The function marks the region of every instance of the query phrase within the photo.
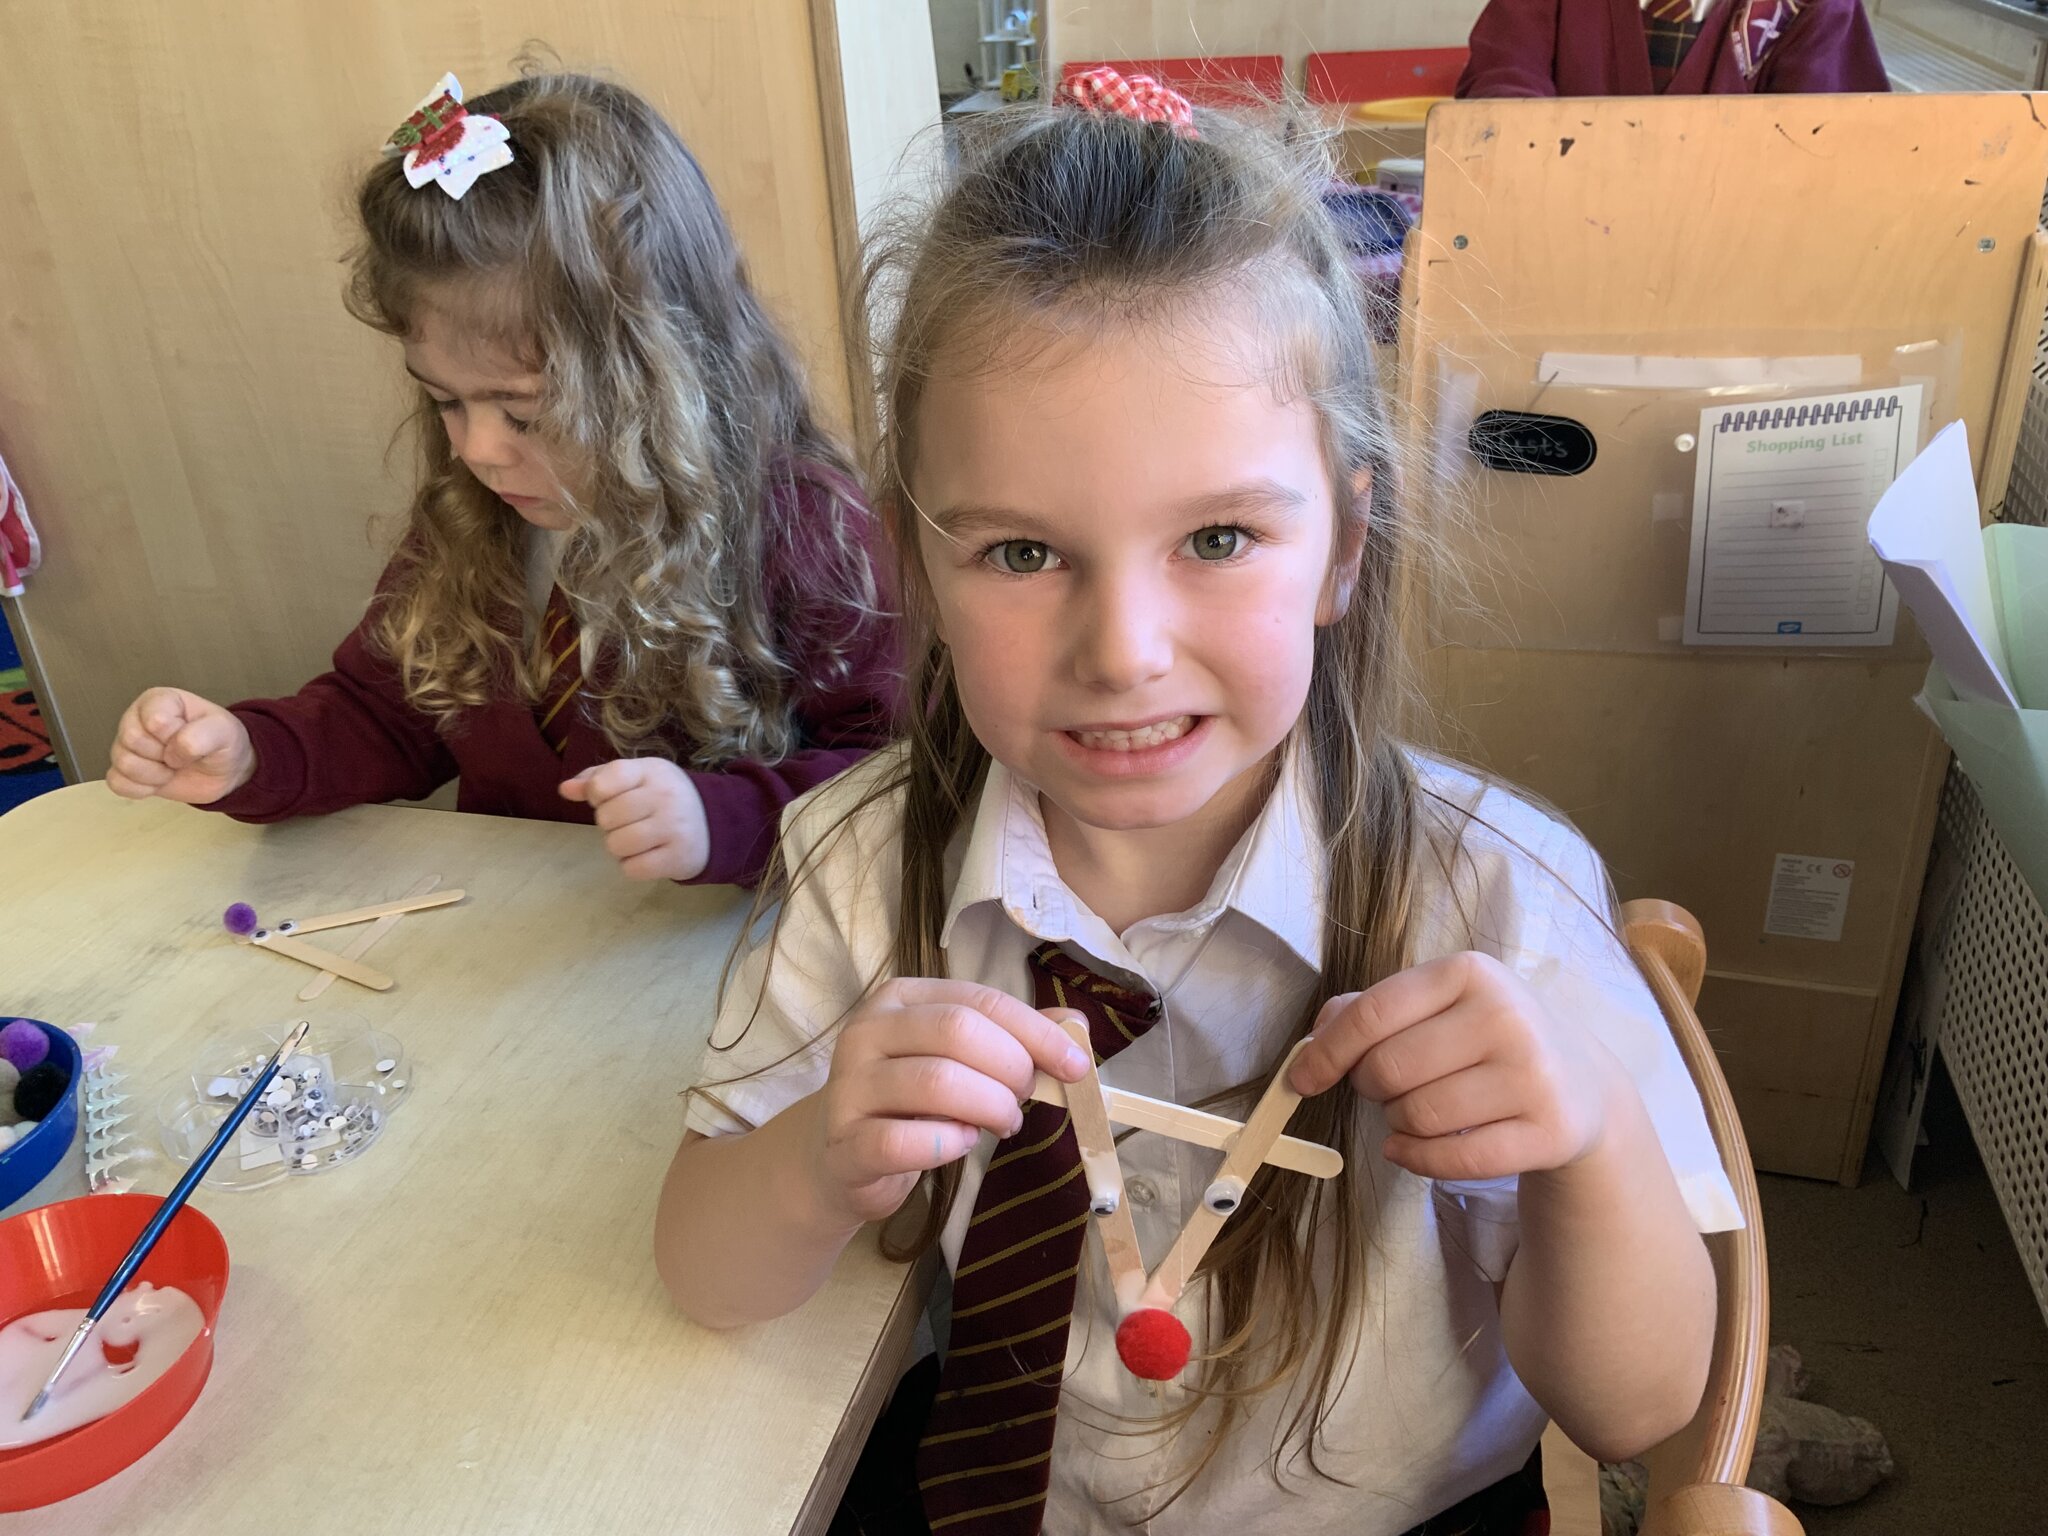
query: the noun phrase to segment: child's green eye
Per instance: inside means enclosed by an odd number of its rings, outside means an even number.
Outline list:
[[[1199,530],[1190,537],[1190,549],[1196,558],[1207,561],[1218,561],[1230,558],[1239,552],[1243,542],[1242,529],[1226,526],[1217,526]]]
[[[518,418],[506,412],[504,419],[514,432],[520,434],[527,434],[531,429],[533,424],[531,420]]]
[[[432,405],[437,413],[445,415],[460,408],[461,402],[457,399],[443,399],[436,397],[429,397]]]
[[[1035,574],[1048,568],[1055,560],[1048,546],[1034,540],[1010,540],[996,545],[990,550],[988,558],[1000,569],[1013,574]]]

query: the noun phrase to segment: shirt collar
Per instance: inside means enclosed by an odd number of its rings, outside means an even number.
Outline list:
[[[988,904],[998,905],[1014,924],[1040,940],[1074,943],[1107,960],[1129,966],[1122,941],[1064,884],[1053,861],[1036,787],[992,761],[983,784],[946,915],[940,942],[950,944],[955,923],[965,911]],[[1313,970],[1320,971],[1326,865],[1309,796],[1303,753],[1290,746],[1279,779],[1255,821],[1226,858],[1202,900],[1187,911],[1148,920],[1156,928],[1202,928],[1233,910],[1266,930]]]

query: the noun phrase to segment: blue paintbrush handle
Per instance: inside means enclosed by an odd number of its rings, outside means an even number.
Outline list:
[[[103,1317],[196,1187],[268,1088],[296,1041],[303,1038],[302,1031],[295,1029],[225,1120],[208,1146],[197,1156],[158,1209],[90,1307],[86,1316],[94,1323]]]

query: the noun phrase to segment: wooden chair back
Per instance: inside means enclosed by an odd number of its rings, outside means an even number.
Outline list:
[[[1802,1528],[1792,1513],[1766,1495],[1743,1486],[1758,1431],[1769,1345],[1769,1306],[1765,1240],[1755,1174],[1734,1101],[1710,1041],[1694,1010],[1705,975],[1706,947],[1700,926],[1690,913],[1670,901],[1638,900],[1622,906],[1623,932],[1700,1095],[1711,1132],[1746,1225],[1706,1238],[1716,1272],[1718,1318],[1708,1385],[1692,1423],[1644,1456],[1650,1477],[1643,1536],[1801,1536]]]

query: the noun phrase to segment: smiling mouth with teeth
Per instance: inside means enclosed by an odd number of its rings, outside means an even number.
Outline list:
[[[1196,718],[1189,714],[1154,723],[1139,730],[1075,731],[1068,733],[1081,745],[1090,749],[1117,752],[1132,752],[1160,746],[1180,738],[1193,728]]]

